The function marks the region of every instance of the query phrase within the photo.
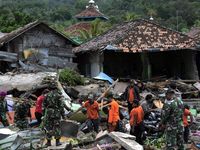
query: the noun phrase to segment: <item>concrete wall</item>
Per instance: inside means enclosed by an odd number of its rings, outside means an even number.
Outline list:
[[[60,47],[72,49],[72,47],[69,41],[68,41],[51,30],[44,25],[41,24],[27,31],[21,35],[10,42],[9,41],[8,47],[8,51],[11,52],[18,52],[22,51],[26,49],[33,48],[43,48],[56,47]]]
[[[80,73],[88,77],[94,77],[98,75],[99,73],[103,71],[103,60],[104,58],[102,54],[98,53],[85,53],[81,54],[76,54],[77,57],[75,62],[78,63],[78,68]]]
[[[96,76],[102,71],[103,71],[103,55],[102,55],[99,53],[92,53],[91,55],[90,53],[90,58],[89,58],[91,66],[91,74],[90,72],[91,77],[95,77]]]
[[[183,58],[181,58],[185,60],[184,63],[185,68],[184,77],[186,79],[192,79],[197,80],[199,79],[199,75],[197,67],[196,58],[196,56],[197,52],[193,51],[188,51],[190,50],[186,51],[183,54]]]

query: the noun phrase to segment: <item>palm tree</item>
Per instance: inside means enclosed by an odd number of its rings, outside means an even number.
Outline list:
[[[103,22],[99,19],[95,19],[95,20],[91,22],[91,28],[88,30],[85,29],[79,30],[80,36],[80,40],[81,38],[84,42],[101,34],[107,30],[108,28],[108,27],[107,23]]]

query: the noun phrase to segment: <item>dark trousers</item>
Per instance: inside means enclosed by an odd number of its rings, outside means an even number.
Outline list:
[[[141,123],[136,125],[133,130],[133,132],[132,130],[130,134],[135,136],[136,138],[136,142],[137,142],[142,145],[143,145],[143,139],[144,125],[142,121]]]
[[[189,131],[189,126],[185,126],[187,127],[184,127],[184,141],[187,145],[189,137],[189,133],[190,129]]]
[[[129,115],[131,111],[132,111],[133,107],[131,103],[129,101],[128,104],[128,109]]]
[[[93,127],[94,130],[97,134],[99,131],[99,119],[91,119],[91,120]]]
[[[41,117],[42,119],[42,114],[38,112],[35,112],[35,116],[37,120],[38,124],[38,125],[42,122]]]

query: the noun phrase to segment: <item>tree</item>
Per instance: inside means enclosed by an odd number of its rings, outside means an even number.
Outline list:
[[[130,21],[140,18],[140,15],[137,14],[132,12],[127,12],[125,16],[123,17],[124,21]]]
[[[110,26],[110,25],[104,22],[103,22],[99,19],[95,19],[95,20],[91,22],[91,26],[90,30],[86,31],[88,30],[83,29],[79,31],[80,35],[80,40],[81,38],[83,42],[84,40],[84,42],[89,40],[90,39],[95,37],[101,34],[107,30]]]

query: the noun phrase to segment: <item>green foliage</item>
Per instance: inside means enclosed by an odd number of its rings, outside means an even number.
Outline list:
[[[107,23],[100,23],[94,24],[93,31],[91,31],[90,37],[93,37],[103,32],[99,30],[107,29],[114,24],[132,20],[139,18],[144,18],[149,19],[151,15],[155,20],[166,26],[179,31],[185,31],[193,26],[199,26],[200,14],[200,0],[148,0],[95,0],[95,1],[99,7],[100,11],[110,18]],[[41,20],[49,23],[62,31],[68,26],[74,23],[75,18],[74,20],[73,16],[85,9],[85,6],[88,5],[88,0],[0,0],[0,32],[9,32],[30,22],[37,20]],[[84,30],[82,34],[87,34]]]
[[[61,71],[59,75],[59,81],[60,81],[67,84],[69,86],[83,85],[84,83],[84,78],[83,78],[76,72],[69,69],[65,69],[61,70]]]
[[[200,27],[200,20],[196,20],[194,26],[196,27]]]
[[[126,16],[123,16],[123,20],[126,21],[130,21],[140,18],[140,15],[137,14],[132,12],[128,12],[124,15]]]
[[[147,138],[145,141],[145,145],[152,149],[157,150],[165,149],[165,137],[163,136],[157,139],[153,139]]]
[[[91,22],[91,29],[89,31],[84,29],[78,31],[80,34],[81,35],[77,38],[81,39],[79,40],[83,42],[89,41],[88,40],[93,38],[99,35],[108,30],[111,26],[109,23],[101,21],[100,19],[97,19]]]
[[[91,39],[103,33],[108,30],[111,26],[112,25],[107,22],[104,22],[99,19],[97,19],[91,22],[91,29],[89,31],[84,29],[80,30],[79,31],[80,35],[79,39],[84,42],[89,40],[90,39]]]
[[[3,32],[11,32],[11,31],[31,22],[36,20],[40,20],[51,23],[62,22],[73,19],[72,18],[72,14],[73,8],[69,6],[73,4],[75,4],[70,0],[67,2],[63,0],[56,0],[58,1],[50,0],[36,0],[32,1],[28,0],[1,0],[0,3],[0,31]]]

